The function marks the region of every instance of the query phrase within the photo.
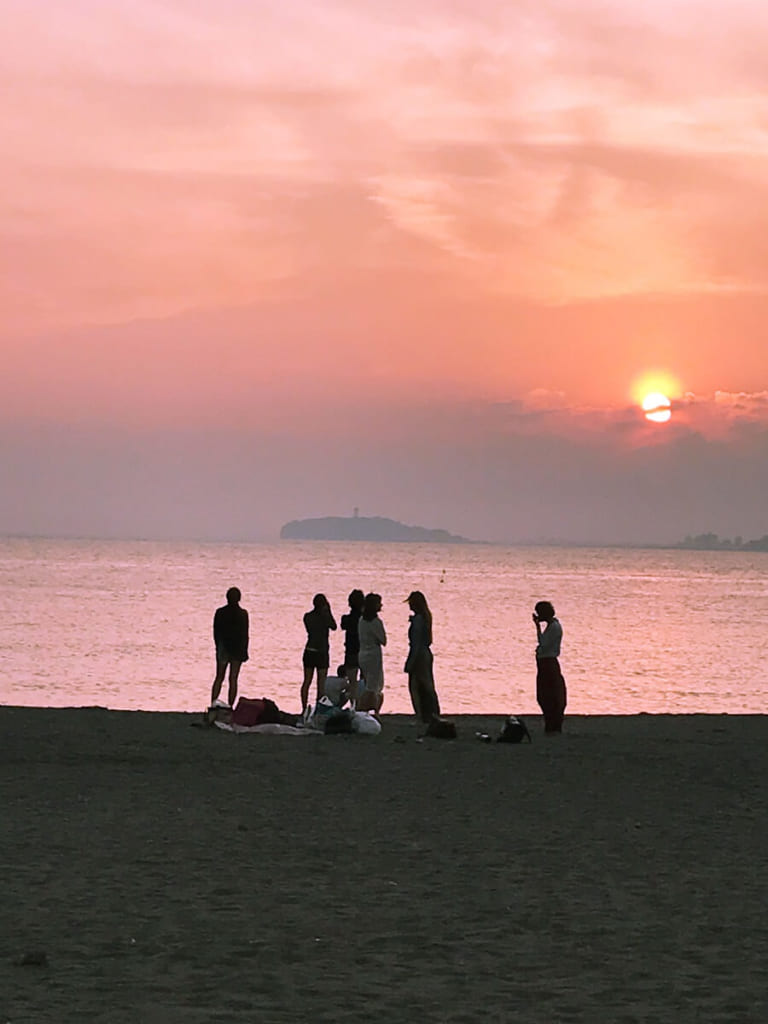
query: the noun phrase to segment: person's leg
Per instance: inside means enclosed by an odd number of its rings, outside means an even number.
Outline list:
[[[237,695],[239,674],[242,662],[237,661],[231,661],[229,668],[228,700],[230,707],[234,708]]]
[[[537,674],[536,695],[544,720],[544,733],[556,733],[562,731],[562,724],[565,705],[565,684],[555,659],[541,659],[537,666]]]
[[[435,688],[433,668],[433,657],[430,650],[425,670],[426,678],[426,686],[429,697],[429,701],[431,708],[431,717],[436,718],[440,717],[441,712],[439,699]]]
[[[211,698],[211,705],[213,705],[219,697],[226,672],[228,661],[217,658],[215,677],[212,685]]]
[[[324,667],[318,667],[317,672],[316,683],[317,687],[316,692],[316,702],[319,701],[325,692],[325,683],[328,673],[328,666]]]
[[[557,671],[557,678],[554,682],[553,687],[553,731],[562,732],[562,727],[564,718],[564,714],[567,703],[567,694],[566,685],[558,664]]]
[[[351,708],[355,711],[358,697],[358,666],[344,665],[345,677],[348,682],[347,686]]]
[[[433,661],[431,651],[425,651],[419,655],[416,666],[415,676],[419,696],[420,718],[423,723],[427,724],[435,718],[440,718],[440,707],[434,684],[433,669]]]
[[[360,698],[356,710],[363,712],[376,711],[377,697],[376,692],[365,688]]]
[[[374,709],[373,709],[377,715],[380,713],[384,698],[384,694],[383,689],[377,693],[376,698],[376,705]]]
[[[301,697],[302,715],[305,712],[308,705],[309,692],[314,671],[313,667],[305,665],[304,670],[303,682],[301,688]]]
[[[421,698],[417,674],[414,672],[409,672],[408,677],[408,688],[414,712],[418,721],[422,721]]]

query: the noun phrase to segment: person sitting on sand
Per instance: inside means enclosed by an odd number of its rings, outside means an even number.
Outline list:
[[[248,660],[249,626],[248,612],[240,606],[241,592],[237,587],[230,587],[226,594],[227,604],[216,610],[213,622],[213,633],[216,655],[216,670],[211,693],[211,706],[215,705],[219,698],[226,672],[229,666],[228,695],[228,706],[233,707],[236,700],[239,674],[242,663]]]
[[[425,595],[419,591],[413,591],[406,599],[412,613],[410,617],[408,635],[409,651],[404,670],[408,675],[409,692],[416,717],[421,722],[427,724],[440,716],[439,700],[434,686],[432,643],[432,616]]]
[[[364,598],[363,590],[353,589],[348,596],[349,612],[343,615],[340,622],[341,628],[345,633],[345,677],[350,681],[350,700],[355,704],[357,696],[357,680],[359,669],[358,657],[360,644],[358,630],[359,621],[362,613]]]
[[[545,733],[552,734],[561,733],[567,698],[566,685],[560,667],[559,660],[563,630],[550,601],[538,601],[532,616],[537,632],[538,642],[536,650],[537,675],[536,684],[536,697],[543,714]],[[541,622],[547,623],[542,631]]]
[[[330,661],[329,650],[329,631],[338,629],[328,600],[324,594],[316,594],[313,600],[313,609],[304,615],[303,620],[307,635],[307,641],[303,655],[304,678],[301,689],[302,715],[306,712],[309,699],[309,692],[313,676],[316,671],[316,704],[324,694],[324,685]]]
[[[360,646],[359,651],[359,665],[364,684],[364,690],[357,704],[358,710],[379,712],[383,702],[383,689],[384,685],[382,648],[386,645],[387,640],[384,626],[379,616],[382,605],[381,595],[370,593],[365,596],[361,617],[358,624]]]
[[[346,677],[346,665],[339,665],[336,676],[327,676],[324,685],[324,694],[331,702],[335,706],[342,709],[351,697],[351,688],[349,680]]]

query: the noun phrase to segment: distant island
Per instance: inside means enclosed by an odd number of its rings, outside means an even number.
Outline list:
[[[761,538],[745,541],[739,535],[733,539],[721,538],[716,533],[705,533],[693,536],[689,535],[682,541],[677,543],[674,547],[695,550],[730,550],[753,551],[768,551],[768,535],[761,536]]]
[[[441,543],[446,544],[474,543],[467,538],[452,534],[442,529],[431,529],[418,526],[410,526],[385,517],[364,517],[356,514],[350,517],[340,517],[336,516],[296,520],[286,523],[280,531],[280,539],[297,540]]]

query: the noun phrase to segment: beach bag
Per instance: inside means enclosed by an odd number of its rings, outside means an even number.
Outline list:
[[[327,696],[322,696],[315,706],[310,716],[310,722],[313,727],[320,730],[324,730],[325,724],[329,719],[342,713],[342,710],[333,703]]]
[[[354,712],[352,715],[352,731],[362,735],[377,735],[381,733],[381,723],[372,715],[365,712]]]
[[[327,715],[324,724],[324,731],[325,735],[351,734],[353,731],[353,726],[352,721],[354,713],[347,711],[336,709],[336,713]]]
[[[251,727],[259,724],[263,721],[264,707],[264,701],[261,699],[250,699],[241,697],[232,712],[231,721],[232,724],[244,727]]]
[[[263,724],[280,722],[280,711],[274,702],[266,698],[260,698],[252,699],[240,697],[232,713],[231,724],[243,727],[250,727]]]
[[[443,739],[457,739],[457,731],[454,723],[435,717],[429,723],[425,731],[425,736]]]
[[[506,718],[497,740],[500,743],[521,743],[525,737],[530,744],[531,736],[526,724],[523,719],[517,716],[511,715]]]

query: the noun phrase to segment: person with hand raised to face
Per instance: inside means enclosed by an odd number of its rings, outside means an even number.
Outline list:
[[[567,699],[566,685],[559,663],[563,631],[560,623],[555,614],[554,606],[548,601],[540,601],[536,604],[532,617],[536,628],[538,641],[536,652],[537,675],[536,680],[536,697],[543,714],[545,734],[561,734]]]
[[[313,597],[313,608],[302,617],[307,634],[307,639],[302,658],[304,674],[301,690],[302,714],[307,710],[309,692],[313,676],[316,672],[316,703],[324,694],[324,685],[330,663],[329,640],[329,631],[338,629],[327,597],[320,592]]]

